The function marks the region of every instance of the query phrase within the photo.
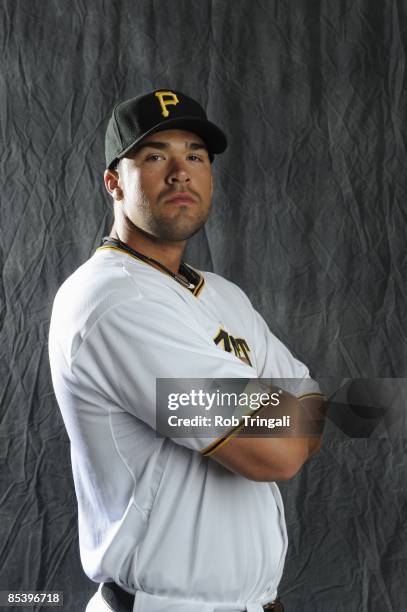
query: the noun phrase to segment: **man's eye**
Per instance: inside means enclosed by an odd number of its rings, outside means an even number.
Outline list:
[[[202,161],[202,158],[200,156],[193,154],[192,154],[188,156],[188,159],[192,161]]]
[[[160,159],[162,159],[162,155],[158,154],[151,154],[153,155],[149,155],[146,159],[149,161],[156,161]]]

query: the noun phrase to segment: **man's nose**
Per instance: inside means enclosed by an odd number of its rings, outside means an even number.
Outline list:
[[[167,179],[170,184],[175,184],[180,183],[189,182],[190,178],[188,170],[184,161],[179,159],[174,159],[171,165],[168,175]]]

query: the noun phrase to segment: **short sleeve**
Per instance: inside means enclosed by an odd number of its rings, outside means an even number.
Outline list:
[[[71,364],[68,384],[85,398],[99,397],[117,409],[121,408],[135,416],[153,429],[157,427],[157,410],[166,409],[156,405],[156,379],[204,379],[211,381],[218,379],[252,379],[256,377],[255,370],[234,356],[217,347],[206,331],[200,327],[187,309],[175,311],[170,304],[139,300],[135,300],[113,306],[95,323],[84,339]],[[174,442],[200,452],[216,440],[216,435],[210,436],[210,427],[201,438],[194,432],[193,438],[174,436]]]
[[[281,386],[287,391],[300,399],[308,395],[322,395],[318,383],[310,377],[309,371],[306,365],[293,356],[287,347],[272,333],[264,320],[258,312],[254,310],[254,316],[255,344],[257,367],[257,374],[259,378],[267,379],[271,379],[271,383],[275,386]]]

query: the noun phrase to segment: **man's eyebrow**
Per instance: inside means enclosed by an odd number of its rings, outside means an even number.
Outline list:
[[[203,149],[207,150],[207,146],[202,142],[203,143],[196,142],[192,142],[190,143],[185,143],[187,148],[193,149],[194,150]]]
[[[169,143],[157,141],[145,141],[136,147],[137,151],[143,148],[156,148],[162,150],[168,149],[171,145]],[[185,145],[187,149],[194,150],[202,149],[207,150],[205,143],[193,142],[186,142]]]

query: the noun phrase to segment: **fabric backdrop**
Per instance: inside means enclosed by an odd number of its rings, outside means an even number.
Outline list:
[[[53,297],[62,281],[90,256],[111,225],[111,204],[102,184],[105,127],[114,102],[156,88],[176,88],[200,100],[229,137],[229,150],[214,162],[215,190],[212,215],[205,229],[189,245],[189,263],[216,272],[241,285],[276,335],[318,376],[406,378],[407,355],[406,324],[406,77],[407,1],[394,0],[172,0],[1,0],[0,128],[1,132],[0,353],[1,410],[0,431],[0,589],[64,590],[66,611],[81,612],[96,586],[81,572],[78,548],[76,505],[69,458],[69,444],[52,390],[47,353],[47,337]],[[280,592],[289,612],[339,612],[407,611],[406,454],[405,431],[365,440],[329,434],[323,449],[293,480],[282,485],[291,547]]]

